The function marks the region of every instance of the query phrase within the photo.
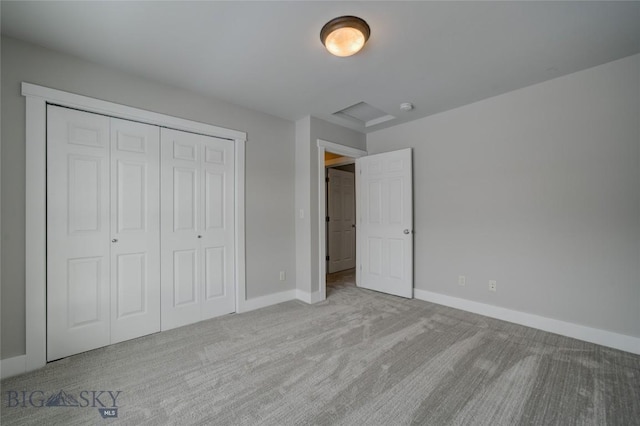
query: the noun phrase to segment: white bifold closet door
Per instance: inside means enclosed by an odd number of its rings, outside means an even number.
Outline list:
[[[162,261],[161,265],[162,287],[161,328],[166,330],[235,311],[234,274],[235,249],[234,244],[234,145],[233,141],[162,128],[161,133],[161,181],[162,193],[161,206]]]
[[[160,297],[159,170],[159,127],[152,126],[54,106],[47,106],[47,359],[52,360],[158,331],[160,327]]]
[[[118,119],[111,119],[111,238],[111,344],[160,331],[160,194],[159,127]]]

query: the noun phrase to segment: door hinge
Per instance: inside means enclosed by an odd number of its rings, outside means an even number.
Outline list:
[[[329,222],[330,221],[330,217],[328,216],[326,216],[326,222]]]
[[[330,256],[326,256],[326,261],[329,261],[330,260]]]
[[[328,183],[330,180],[327,176],[325,179],[325,183],[326,181]]]

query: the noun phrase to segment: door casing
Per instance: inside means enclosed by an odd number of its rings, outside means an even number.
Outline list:
[[[327,151],[344,156],[356,159],[366,156],[368,152],[358,149],[349,147],[325,140],[317,139],[318,155],[318,173],[317,177],[318,191],[318,220],[318,232],[319,256],[317,260],[318,264],[318,278],[320,293],[319,301],[326,300],[326,221],[325,217],[326,207],[325,163],[325,152]]]

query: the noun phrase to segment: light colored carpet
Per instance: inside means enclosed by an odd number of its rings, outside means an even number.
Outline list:
[[[240,315],[231,315],[73,356],[50,364],[40,370],[2,381],[2,425],[166,424],[275,425],[403,425],[414,424],[439,425],[640,425],[640,356],[611,349],[416,300],[408,300],[360,289],[348,283],[330,286],[328,300],[311,306],[297,300]],[[96,407],[69,407],[8,407],[8,392],[42,390],[45,399],[64,390],[63,400],[82,404],[81,391],[98,390],[122,391],[117,398],[118,418],[103,420]],[[109,407],[110,398],[105,394],[98,398]]]

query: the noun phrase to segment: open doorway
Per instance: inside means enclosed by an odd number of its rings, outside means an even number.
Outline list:
[[[319,300],[326,300],[326,240],[326,212],[325,151],[356,159],[356,227],[357,231],[355,284],[359,287],[408,298],[413,298],[413,229],[412,148],[370,155],[363,151],[318,139],[318,203],[320,207],[318,211],[318,251],[320,255],[318,259],[318,281],[320,289]]]
[[[334,291],[339,291],[343,289],[356,287],[356,276],[355,269],[349,269],[333,273],[327,273],[326,278],[327,297],[330,298]]]
[[[336,285],[341,285],[347,282],[355,283],[356,249],[356,204],[355,173],[355,159],[326,151],[325,156],[325,179],[326,207],[325,211],[326,233],[326,273],[327,296],[330,295],[331,284]]]
[[[356,159],[367,155],[366,151],[361,150],[318,139],[318,184],[319,224],[318,228],[319,252],[318,264],[319,278],[318,276],[321,296],[320,300],[324,300],[327,295],[327,271],[329,270],[327,257],[330,251],[331,238],[327,238],[327,231],[328,227],[327,217],[332,217],[327,212],[328,200],[327,195],[328,191],[326,177],[327,179],[327,168],[340,170],[344,165],[354,171],[353,176],[354,180],[353,201],[353,228],[349,222],[343,222],[342,227],[346,228],[347,224],[355,235],[356,229],[356,213],[355,208],[357,193],[357,177],[355,173],[355,163]],[[353,249],[356,257],[355,247],[355,239]],[[352,271],[355,277],[357,271]],[[351,278],[355,285],[356,280]],[[354,266],[358,263],[357,259]]]

